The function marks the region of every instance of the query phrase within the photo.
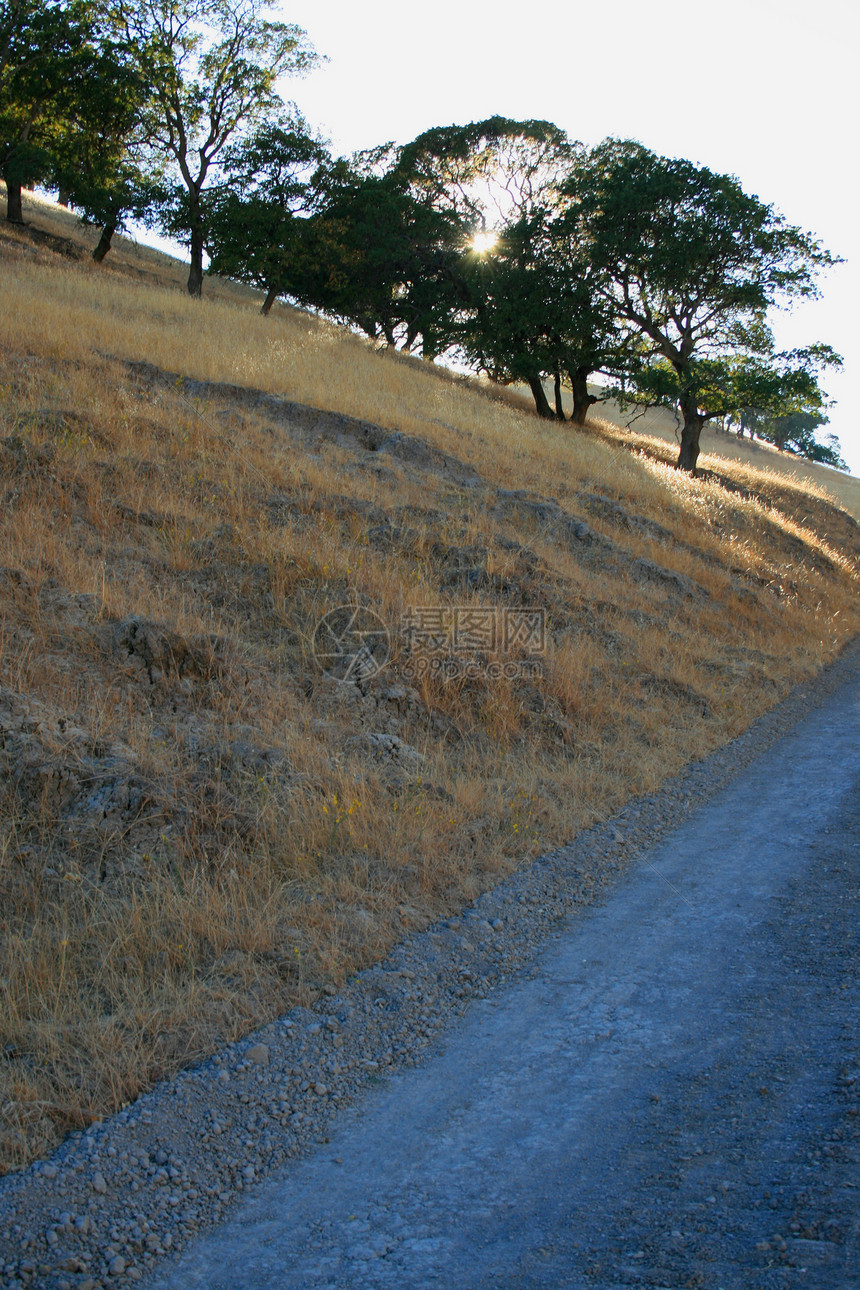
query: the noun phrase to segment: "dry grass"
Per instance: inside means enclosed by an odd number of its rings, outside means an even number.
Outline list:
[[[6,1169],[46,1152],[68,1128],[113,1110],[165,1075],[378,957],[407,929],[420,927],[733,736],[831,657],[857,629],[858,526],[819,491],[721,459],[697,482],[670,469],[671,448],[596,422],[586,433],[542,424],[511,400],[491,399],[461,380],[376,352],[358,339],[292,310],[261,320],[250,296],[217,287],[201,304],[185,298],[160,260],[127,250],[108,273],[12,233],[4,237],[0,462],[3,556],[0,574],[0,986],[4,1057],[0,1070],[0,1144]],[[549,625],[542,673],[530,680],[405,678],[409,656],[400,616],[411,606],[542,609]],[[310,642],[320,615],[344,602],[370,606],[392,630],[390,666],[362,690],[336,685],[315,666]],[[203,382],[229,382],[396,429],[450,458],[368,451],[330,419],[310,428],[264,402],[209,388],[192,391],[128,365],[132,360]],[[394,734],[424,760],[374,761],[359,738],[368,731]],[[562,512],[500,500],[500,488],[557,500]],[[557,517],[589,523],[593,541],[572,540]]]
[[[860,478],[821,464],[807,461],[759,440],[739,439],[736,434],[726,432],[709,423],[704,427],[701,443],[704,465],[708,464],[705,459],[726,459],[739,465],[752,467],[755,473],[771,474],[781,481],[796,485],[799,491],[824,496],[843,508],[860,522]],[[637,419],[632,427],[634,434],[661,439],[672,444],[678,444],[678,431],[675,419],[666,409],[653,408]],[[624,411],[611,401],[598,405],[599,416],[611,424],[626,428],[632,411]]]

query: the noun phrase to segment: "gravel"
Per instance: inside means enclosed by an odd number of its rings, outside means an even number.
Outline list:
[[[628,803],[612,820],[581,833],[571,844],[544,856],[461,912],[400,944],[386,961],[350,980],[341,991],[329,986],[313,1008],[299,1008],[193,1069],[182,1072],[107,1121],[70,1136],[53,1157],[0,1181],[0,1286],[77,1290],[134,1284],[204,1230],[224,1220],[236,1202],[285,1161],[305,1156],[316,1144],[325,1143],[336,1115],[393,1070],[420,1064],[446,1024],[497,987],[534,971],[534,957],[564,919],[602,895],[618,873],[739,773],[860,668],[860,642],[856,642],[816,680],[795,689],[783,703],[734,742],[666,784],[660,792]]]

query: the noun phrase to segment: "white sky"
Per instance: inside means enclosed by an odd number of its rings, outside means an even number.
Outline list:
[[[860,338],[853,307],[860,294],[860,185],[855,177],[860,116],[860,7],[855,0],[650,0],[607,0],[485,4],[443,0],[425,4],[380,2],[364,5],[352,0],[289,0],[277,4],[279,16],[304,28],[316,49],[331,61],[305,78],[284,83],[285,91],[340,154],[392,140],[404,144],[429,127],[500,116],[549,119],[589,146],[609,135],[635,138],[659,153],[682,157],[737,176],[747,190],[774,204],[790,221],[815,233],[826,247],[847,260],[822,282],[823,298],[773,319],[778,346],[788,348],[819,341],[832,345],[846,360],[842,374],[826,374],[823,385],[838,404],[829,415],[852,471],[860,475]]]

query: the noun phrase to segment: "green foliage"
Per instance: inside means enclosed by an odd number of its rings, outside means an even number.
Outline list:
[[[224,158],[225,184],[210,191],[205,208],[206,245],[211,257],[209,271],[239,279],[277,295],[289,290],[292,268],[301,254],[302,236],[296,219],[309,216],[319,205],[325,173],[330,160],[326,148],[304,119],[297,114],[264,124],[251,136],[226,151]]]
[[[589,404],[596,401],[587,394],[587,376],[597,372],[619,376],[629,363],[627,338],[621,333],[610,310],[594,290],[590,267],[579,255],[580,245],[564,220],[548,208],[535,205],[531,213],[506,224],[493,247],[483,253],[473,251],[463,256],[463,271],[470,288],[469,309],[461,318],[457,347],[471,363],[499,382],[527,381],[532,388],[539,413],[548,413],[541,391],[544,378],[571,385],[574,395],[574,420],[582,420]],[[554,415],[564,416],[558,404]]]
[[[817,372],[827,367],[841,367],[841,359],[829,347],[821,345],[781,354],[737,354],[721,358],[692,359],[686,377],[694,395],[702,422],[715,419],[731,421],[744,431],[812,460],[846,469],[835,435],[824,445],[815,438],[815,429],[827,423],[826,398],[819,384]],[[624,405],[660,405],[676,409],[682,397],[681,379],[674,366],[662,358],[639,367],[633,388],[622,385],[614,392]]]
[[[0,171],[8,187],[8,218],[20,221],[20,186],[49,179],[57,163],[58,152],[74,123],[93,95],[100,93],[100,78],[110,74],[109,51],[105,44],[97,5],[86,0],[57,3],[52,0],[0,0]]]
[[[411,350],[420,345],[425,356],[432,357],[448,342],[451,317],[459,305],[462,288],[456,272],[463,231],[456,217],[414,199],[396,170],[377,173],[379,156],[364,157],[334,163],[327,172],[320,209],[297,230],[301,238],[301,259],[294,261],[287,291],[299,302],[321,308],[337,319],[359,327],[370,337]]]
[[[685,419],[679,464],[694,470],[703,415],[703,396],[725,392],[737,377],[732,358],[748,359],[746,371],[758,381],[764,378],[756,361],[771,358],[772,342],[763,321],[767,308],[798,296],[815,296],[817,274],[835,261],[811,236],[790,225],[775,210],[742,190],[737,180],[685,161],[659,157],[637,143],[609,139],[578,165],[565,188],[584,233],[600,291],[627,326],[644,339],[637,387],[666,396],[666,366],[674,373],[675,395]]]
[[[777,382],[771,376],[770,384],[776,396],[769,400],[758,398],[757,402],[744,403],[739,399],[729,414],[728,422],[736,426],[740,436],[747,431],[751,438],[757,437],[785,451],[844,470],[848,468],[840,452],[838,439],[833,433],[827,435],[825,444],[818,440],[815,430],[828,423],[825,397],[813,372],[801,368],[788,373],[782,398]]]
[[[152,88],[147,115],[147,134],[172,170],[172,182],[165,187],[161,222],[164,230],[186,242],[191,252],[190,293],[200,294],[205,230],[203,193],[212,177],[222,180],[227,147],[247,136],[264,123],[281,119],[284,107],[275,84],[286,73],[301,73],[320,61],[299,27],[265,18],[262,0],[118,0],[115,13],[125,35],[135,46],[144,80]]]
[[[102,225],[110,235],[132,218],[145,220],[157,194],[157,175],[148,145],[145,112],[150,90],[142,76],[132,49],[114,37],[107,27],[95,58],[90,87],[55,145],[51,176],[54,186],[68,193],[72,203],[86,221]]]
[[[563,205],[559,186],[582,148],[551,123],[537,120],[518,121],[498,116],[463,126],[440,127],[426,132],[402,150],[394,168],[416,200],[449,216],[461,229],[453,275],[457,285],[453,306],[444,320],[442,338],[471,364],[500,382],[527,381],[534,392],[537,408],[544,415],[552,415],[542,388],[545,376],[560,381],[562,373],[577,372],[583,386],[586,373],[598,368],[615,338],[612,322],[590,292],[587,267],[572,256],[570,232],[558,221]],[[487,233],[495,234],[495,243],[480,247],[474,238]]]
[[[539,208],[548,209],[554,205],[560,180],[581,145],[570,140],[564,132],[550,122],[539,120],[518,121],[496,116],[480,122],[430,129],[402,149],[395,168],[415,198],[451,215],[475,231],[499,227],[529,217]]]
[[[827,417],[816,413],[798,411],[770,419],[763,419],[756,425],[756,432],[760,438],[773,443],[782,450],[791,452],[809,460],[847,471],[848,467],[841,454],[837,437],[832,433],[825,436],[825,443],[819,440],[816,433],[819,427],[827,424]]]
[[[692,391],[702,421],[738,415],[753,408],[760,417],[777,417],[797,411],[823,408],[826,400],[815,372],[824,366],[841,366],[840,358],[826,347],[815,348],[780,354],[765,350],[755,353],[736,352],[722,357],[692,357],[681,375],[665,358],[643,363],[634,374],[635,393],[624,392],[628,401],[677,406],[688,391]]]
[[[74,0],[68,4],[29,0],[8,0],[0,5],[0,168],[9,186],[10,216],[19,219],[20,184],[40,182],[64,189],[85,218],[115,228],[121,225],[125,214],[142,215],[152,198],[152,188],[141,166],[142,119],[149,92],[134,51],[122,37],[102,0]]]

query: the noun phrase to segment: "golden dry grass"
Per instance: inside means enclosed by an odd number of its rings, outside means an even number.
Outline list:
[[[3,234],[5,316],[0,321],[0,484],[3,494],[0,588],[0,993],[5,1060],[0,1068],[0,1144],[6,1169],[46,1152],[69,1127],[108,1113],[160,1078],[383,954],[406,929],[420,927],[732,737],[836,653],[857,630],[858,526],[819,490],[721,459],[696,482],[670,469],[671,449],[596,422],[585,433],[541,423],[513,400],[491,399],[467,382],[376,351],[357,338],[293,310],[259,319],[254,298],[216,286],[202,303],[188,300],[161,261],[128,249],[108,273],[14,232]],[[438,609],[528,606],[547,615],[548,643],[540,674],[529,680],[426,676],[409,681],[402,613],[416,604]],[[345,602],[371,607],[392,631],[390,666],[361,692],[336,685],[315,664],[310,643],[320,615]],[[395,429],[475,470],[471,485],[459,467],[366,450],[350,435],[297,427],[263,400],[172,382],[132,361],[203,382],[226,382]],[[587,520],[595,538],[579,542],[537,508],[504,501],[500,488],[555,500],[572,521]],[[424,759],[399,766],[373,760],[359,739],[369,731],[394,734]],[[151,632],[148,662],[128,644],[136,629]]]
[[[739,439],[736,434],[719,430],[711,423],[704,427],[701,443],[703,465],[707,467],[709,458],[726,458],[734,462],[796,483],[801,490],[825,495],[860,521],[860,478],[818,463],[810,462],[783,452],[760,440]],[[677,429],[674,417],[666,409],[652,408],[633,424],[633,432],[673,444],[677,442]],[[632,414],[609,401],[597,406],[596,410],[601,419],[624,428]]]

